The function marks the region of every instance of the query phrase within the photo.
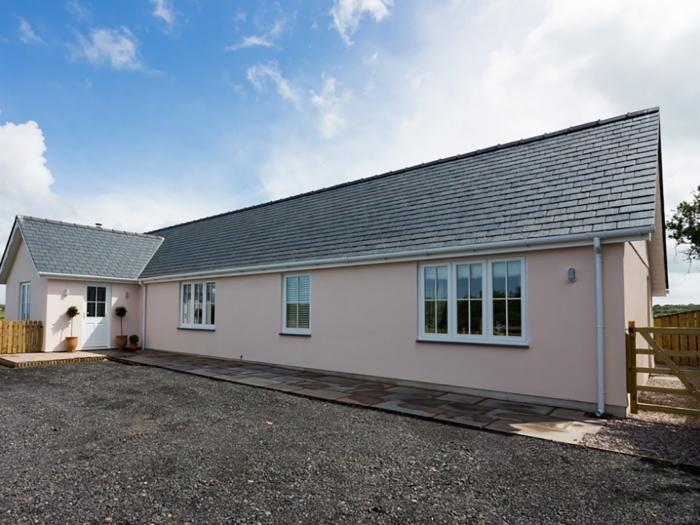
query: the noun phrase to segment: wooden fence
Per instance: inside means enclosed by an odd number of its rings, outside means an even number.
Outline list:
[[[664,348],[673,352],[678,352],[680,355],[672,357],[673,361],[679,365],[692,366],[700,366],[700,359],[697,352],[700,351],[700,335],[686,335],[674,333],[655,333],[655,341]],[[654,319],[654,326],[666,328],[700,328],[700,310],[656,316]],[[656,361],[659,363],[664,363],[663,359]],[[689,355],[681,355],[686,351]]]
[[[0,320],[0,354],[39,352],[42,350],[43,334],[43,327],[41,321],[14,321]]]
[[[700,375],[700,369],[679,366],[675,361],[676,357],[700,359],[700,349],[693,352],[685,351],[681,352],[665,348],[658,340],[659,336],[670,337],[676,337],[689,336],[700,337],[700,328],[646,327],[636,327],[633,321],[629,323],[626,339],[627,363],[627,383],[630,396],[630,412],[636,413],[640,410],[657,411],[685,415],[700,416],[700,409],[677,406],[650,404],[638,402],[638,392],[650,392],[675,396],[692,396],[700,405],[700,384],[697,380]],[[678,377],[683,388],[670,388],[637,384],[639,373],[668,375]],[[656,364],[663,360],[664,366],[638,366],[637,361],[637,355],[652,355]],[[638,333],[643,339],[649,348],[640,348],[637,344],[637,337]]]

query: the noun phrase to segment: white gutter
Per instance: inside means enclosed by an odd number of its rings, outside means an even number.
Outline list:
[[[39,276],[55,279],[75,280],[96,282],[99,281],[105,281],[114,283],[133,284],[139,284],[139,279],[132,279],[103,276],[88,275],[70,274],[51,272],[37,272]]]
[[[481,255],[503,252],[526,251],[547,248],[559,248],[581,246],[588,246],[593,238],[597,238],[605,242],[623,242],[629,240],[648,240],[654,226],[645,228],[625,229],[608,232],[576,234],[530,240],[526,241],[518,240],[457,246],[366,255],[274,263],[216,270],[209,270],[143,278],[140,282],[151,283],[172,281],[200,277],[220,277],[244,274],[261,273],[315,268],[323,267],[346,266],[373,263],[411,261],[429,258],[449,257],[457,254],[466,256]]]
[[[603,289],[603,273],[601,240],[596,236],[593,240],[595,259],[595,307],[596,329],[596,360],[597,382],[597,406],[596,415],[599,417],[605,414],[605,358],[604,335],[604,312]]]

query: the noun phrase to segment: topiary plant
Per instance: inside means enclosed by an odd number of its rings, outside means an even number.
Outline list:
[[[135,334],[129,336],[129,343],[133,345],[134,345],[138,344],[139,340],[139,336]]]
[[[123,331],[123,319],[127,313],[127,309],[123,306],[120,306],[116,307],[114,312],[116,316],[120,318],[120,335],[124,336]]]
[[[75,306],[69,306],[67,310],[66,309],[66,314],[70,320],[70,329],[71,337],[73,337],[72,325],[73,319],[75,316],[79,315],[79,311],[77,307]]]

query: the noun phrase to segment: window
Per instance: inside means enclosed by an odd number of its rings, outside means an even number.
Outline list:
[[[526,343],[524,276],[524,259],[509,259],[468,262],[454,262],[420,265],[419,306],[420,324],[419,339],[470,342],[521,344]]]
[[[482,285],[482,269],[483,265],[480,263],[471,263],[469,264],[458,264],[455,266],[456,270],[456,289],[457,333],[461,335],[471,334],[480,336],[483,332]]]
[[[425,332],[433,334],[447,334],[448,330],[448,321],[447,317],[448,309],[448,274],[449,266],[431,266],[425,267],[424,276],[424,306]]]
[[[493,336],[511,336],[518,337],[522,336],[521,315],[521,261],[492,262],[493,318]]]
[[[106,314],[106,287],[102,286],[87,286],[86,317],[93,317],[104,318]]]
[[[284,275],[283,306],[283,333],[310,334],[310,274]]]
[[[215,282],[191,282],[181,284],[180,305],[180,326],[184,328],[207,329],[213,329],[215,326],[215,313],[216,297]]]
[[[19,284],[20,299],[19,302],[19,320],[25,321],[30,319],[31,293],[31,282],[23,282]]]

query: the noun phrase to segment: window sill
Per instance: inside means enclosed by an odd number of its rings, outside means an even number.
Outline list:
[[[302,337],[311,337],[311,333],[306,333],[286,332],[280,332],[279,335],[282,336]]]
[[[216,330],[215,326],[203,326],[199,327],[195,326],[183,326],[181,325],[176,328],[179,330],[203,331],[208,332],[213,332]]]
[[[529,343],[525,342],[507,342],[509,341],[499,342],[491,340],[483,341],[463,341],[451,339],[437,339],[419,338],[415,341],[418,343],[428,343],[470,346],[487,346],[507,348],[512,348],[529,349]]]

